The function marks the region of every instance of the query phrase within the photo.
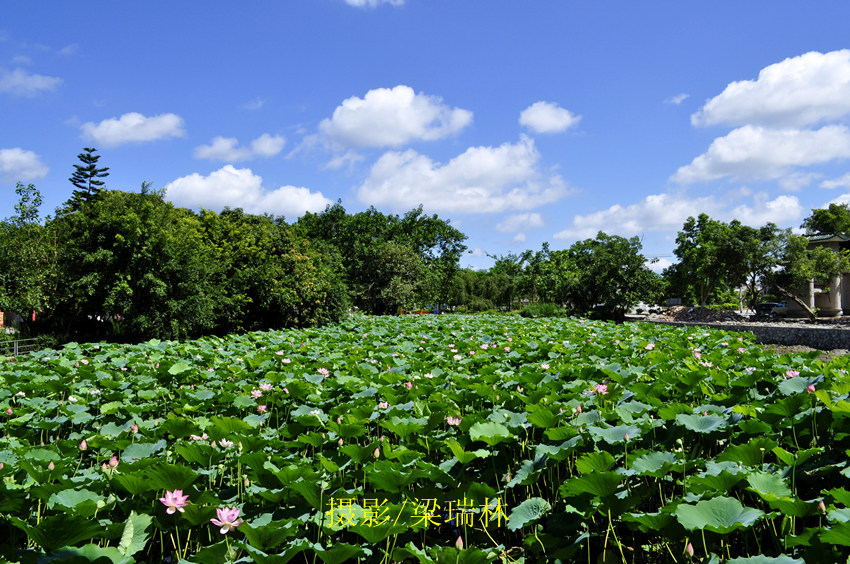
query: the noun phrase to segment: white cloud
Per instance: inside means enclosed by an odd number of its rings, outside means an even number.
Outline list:
[[[523,231],[530,229],[543,227],[545,224],[540,213],[525,213],[523,214],[514,214],[506,218],[494,227],[496,231],[505,233]]]
[[[36,153],[18,148],[0,149],[0,181],[7,182],[28,181],[45,177],[49,171],[48,167],[41,162],[39,157]]]
[[[575,240],[595,237],[599,231],[622,236],[632,236],[655,231],[678,231],[688,217],[705,213],[714,217],[721,208],[712,197],[685,199],[667,193],[649,195],[640,202],[625,207],[618,204],[603,210],[586,215],[575,216],[570,227],[553,235],[557,239]]]
[[[536,133],[560,133],[573,126],[577,125],[581,117],[561,107],[555,103],[543,101],[538,101],[521,112],[519,120],[520,124],[530,129]]]
[[[257,157],[271,157],[280,153],[285,145],[285,139],[280,136],[275,136],[264,134],[258,138],[252,141],[250,147],[239,147],[237,138],[215,137],[210,145],[202,145],[196,148],[194,154],[196,158],[234,162],[251,159]]]
[[[319,128],[331,141],[342,146],[359,148],[374,147],[397,147],[415,141],[428,141],[440,139],[456,133],[470,124],[472,120],[472,112],[442,104],[442,98],[415,93],[409,86],[399,85],[392,89],[382,88],[371,90],[362,98],[352,97],[345,100],[334,111],[332,117],[321,122]]]
[[[829,125],[816,130],[781,129],[777,130],[747,125],[734,130],[727,135],[714,140],[706,153],[695,158],[691,164],[681,167],[670,180],[682,184],[711,180],[727,176],[750,176],[764,178],[777,178],[788,172],[789,167],[824,163],[832,160],[850,157],[850,130],[844,125]]]
[[[752,206],[740,205],[734,208],[728,215],[730,219],[738,219],[741,223],[755,227],[759,227],[769,222],[781,225],[794,221],[801,217],[804,211],[797,197],[788,195],[782,195],[768,202],[766,193],[756,194]]]
[[[526,234],[521,232],[522,233],[517,233],[513,239],[514,242],[520,243],[524,243],[527,239],[527,238]]]
[[[324,167],[325,169],[332,170],[336,170],[346,166],[351,167],[358,162],[364,160],[364,157],[357,152],[348,150],[344,153],[335,155]]]
[[[404,4],[405,0],[345,0],[346,3],[351,6],[363,8],[367,7],[370,8],[374,8],[382,4],[389,4],[395,6],[400,6]]]
[[[193,208],[201,208],[219,210],[227,206],[234,208],[238,207],[255,214],[269,213],[290,218],[299,217],[308,211],[318,212],[333,203],[320,192],[311,192],[308,188],[291,186],[282,186],[274,190],[265,189],[262,184],[264,180],[249,169],[236,169],[231,165],[227,165],[205,177],[196,173],[176,179],[166,186],[166,197],[177,205]]]
[[[821,188],[829,189],[840,188],[850,188],[850,173],[847,173],[842,176],[837,178],[823,181],[820,185]]]
[[[730,83],[722,93],[708,101],[691,119],[693,125],[702,126],[718,124],[740,125],[745,124],[755,124],[778,127],[800,127],[827,120],[835,119],[850,113],[850,50],[845,49],[826,53],[811,52],[770,65],[761,70],[757,80],[747,80]]]
[[[668,104],[677,105],[681,104],[683,101],[689,97],[689,94],[681,93],[666,99],[664,102]]]
[[[545,176],[538,169],[539,154],[530,138],[522,137],[517,144],[506,143],[498,147],[472,147],[443,166],[412,150],[401,152],[387,152],[373,165],[369,176],[358,190],[358,197],[361,202],[378,206],[385,206],[401,212],[422,204],[427,210],[455,213],[491,213],[509,210],[527,210],[557,201],[568,193],[563,181],[558,175]]]
[[[57,53],[62,56],[71,56],[77,54],[79,50],[79,45],[76,43],[72,43],[59,50]]]
[[[728,205],[729,197],[717,198],[711,196],[696,198],[689,198],[665,193],[650,195],[640,202],[627,206],[615,205],[605,210],[586,215],[575,216],[570,227],[553,235],[557,239],[577,240],[594,237],[599,231],[628,237],[645,233],[665,231],[678,232],[688,217],[696,217],[703,212],[715,219],[728,222],[736,219],[747,226],[760,227],[769,221],[781,225],[797,221],[805,211],[796,196],[782,195],[770,201],[767,193],[761,192],[754,195],[749,204],[741,204],[733,208]]]
[[[6,93],[28,97],[33,97],[44,91],[54,90],[62,82],[61,78],[47,76],[30,73],[20,68],[17,68],[11,71],[0,69],[0,93]]]
[[[468,251],[468,255],[472,257],[480,257],[485,255],[484,251],[480,248],[476,248]]]
[[[131,112],[123,115],[119,118],[106,119],[96,124],[92,122],[83,123],[80,127],[85,137],[90,138],[103,147],[113,147],[132,142],[147,142],[169,137],[185,137],[182,118],[173,113],[163,114],[151,117],[147,117],[139,113]]]
[[[807,173],[799,172],[794,172],[779,178],[778,183],[783,190],[789,192],[796,192],[809,185],[816,180],[822,177],[822,174],[814,172]]]
[[[646,261],[643,265],[654,272],[661,274],[666,268],[667,268],[673,265],[674,263],[668,259],[663,257],[659,257],[653,262],[651,259]]]

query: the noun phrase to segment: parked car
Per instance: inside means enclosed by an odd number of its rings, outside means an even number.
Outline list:
[[[764,317],[783,316],[787,313],[786,302],[764,302],[757,305],[757,314]]]

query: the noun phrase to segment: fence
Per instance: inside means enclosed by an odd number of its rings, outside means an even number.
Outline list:
[[[8,341],[0,341],[0,356],[16,356],[36,351],[40,348],[38,343],[39,339],[35,338],[31,338],[29,339],[24,339]]]

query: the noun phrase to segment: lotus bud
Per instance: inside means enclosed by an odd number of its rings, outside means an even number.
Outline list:
[[[808,393],[813,394],[815,393],[815,388],[814,384],[811,384],[807,386],[807,389]]]
[[[818,506],[819,510],[824,514],[826,514],[826,507],[822,499],[820,502],[819,500]]]
[[[53,471],[55,467],[54,462],[52,461],[50,461],[48,465],[48,469],[49,471]]]
[[[112,456],[108,463],[109,467],[113,469],[118,468],[116,467],[120,464],[116,456]]]
[[[458,536],[458,537],[455,544],[457,549],[459,550],[463,550],[464,546],[464,544],[461,536]]]
[[[338,442],[338,444],[340,447],[343,446],[343,440],[341,437]]]
[[[373,455],[375,458],[379,458],[380,456],[380,448],[376,447],[375,451],[374,451]]]
[[[692,543],[688,542],[685,551],[688,557],[691,558],[694,556],[694,549]]]
[[[625,442],[628,442],[630,437],[628,433],[626,433],[625,432],[624,437]]]
[[[87,442],[84,438],[79,445],[79,449],[82,451],[83,451],[87,450],[88,446],[87,447]]]
[[[578,404],[576,408],[576,412],[579,414],[583,413],[582,412],[582,408],[581,404]]]

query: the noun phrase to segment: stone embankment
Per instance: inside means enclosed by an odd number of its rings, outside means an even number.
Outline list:
[[[815,323],[801,321],[795,322],[781,322],[777,321],[759,322],[744,321],[746,318],[734,312],[710,312],[697,308],[676,308],[662,315],[651,315],[645,318],[646,322],[677,326],[702,326],[729,331],[752,332],[759,343],[768,345],[803,346],[821,350],[850,349],[850,328],[847,324],[847,318],[837,318],[821,320]]]

